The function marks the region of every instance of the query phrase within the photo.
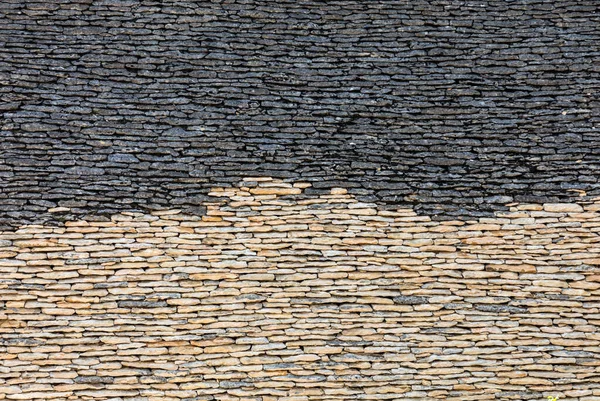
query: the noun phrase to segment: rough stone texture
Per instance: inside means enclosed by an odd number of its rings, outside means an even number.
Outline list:
[[[0,233],[0,399],[173,401],[208,400],[301,401],[312,400],[541,400],[556,394],[564,401],[591,401],[600,399],[600,202],[575,204],[521,204],[490,218],[436,222],[409,209],[387,210],[359,201],[343,189],[335,189],[328,195],[300,197],[311,187],[265,178],[245,180],[239,188],[218,188],[212,192],[227,202],[206,204],[206,216],[185,215],[179,210],[114,214],[109,222],[68,221],[61,227],[34,225]]]
[[[581,194],[598,195],[599,162],[600,14],[597,0],[356,1],[268,1],[248,0],[203,2],[136,0],[1,0],[0,7],[0,223],[5,227],[31,222],[59,221],[138,210],[181,208],[194,214],[212,186],[232,186],[243,176],[262,175],[312,182],[312,194],[327,193],[333,187],[346,187],[363,201],[413,208],[419,213],[440,220],[486,214],[511,202],[570,203]]]

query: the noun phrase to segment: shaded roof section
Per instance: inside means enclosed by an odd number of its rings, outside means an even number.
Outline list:
[[[344,186],[360,198],[393,207],[414,206],[419,212],[446,218],[487,214],[510,202],[540,202],[573,200],[583,193],[599,195],[600,121],[600,7],[596,1],[257,1],[215,1],[211,2],[137,1],[7,0],[0,2],[0,111],[3,115],[0,136],[0,223],[10,225],[59,219],[47,208],[66,207],[75,215],[108,214],[120,211],[178,207],[197,214],[211,187],[233,185],[245,176],[267,176],[311,183],[313,193]]]

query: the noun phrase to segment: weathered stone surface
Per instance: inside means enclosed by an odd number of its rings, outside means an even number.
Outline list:
[[[307,195],[310,185],[291,185],[267,177],[246,180],[236,189],[214,188],[224,201],[205,205],[212,219],[201,219],[177,209],[150,214],[114,214],[109,221],[68,220],[64,227],[30,226],[0,232],[0,352],[0,397],[9,400],[49,399],[142,400],[271,400],[492,399],[542,400],[548,393],[577,401],[600,398],[598,388],[600,275],[598,271],[600,212],[599,203],[555,206],[543,212],[541,205],[519,205],[508,214],[475,220],[437,222],[404,209],[397,211],[373,207],[338,189],[324,195]],[[302,188],[292,199],[286,191],[273,192],[271,188]],[[251,192],[266,194],[250,203],[239,202]]]
[[[554,204],[543,204],[544,211],[550,212],[569,213],[579,213],[583,212],[583,208],[579,205],[575,204],[556,203]]]
[[[395,303],[406,305],[416,305],[429,303],[428,302],[426,297],[414,296],[400,296],[398,297],[394,297],[393,299]]]
[[[600,138],[598,131],[600,76],[596,61],[600,52],[600,14],[595,0],[375,1],[371,0],[287,1],[238,0],[191,2],[168,0],[86,0],[2,0],[0,12],[0,228],[47,222],[56,224],[93,215],[95,220],[105,220],[117,212],[177,209],[202,217],[206,210],[199,205],[213,195],[212,187],[232,187],[242,179],[277,177],[288,181],[286,186],[266,186],[243,194],[236,201],[252,204],[259,197],[279,195],[297,196],[300,187],[290,185],[292,181],[310,181],[310,194],[347,191],[362,200],[392,207],[413,208],[421,215],[437,219],[470,219],[505,209],[509,203],[570,204],[600,195]]]

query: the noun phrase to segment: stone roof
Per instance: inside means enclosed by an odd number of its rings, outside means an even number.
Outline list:
[[[597,1],[277,1],[218,1],[204,2],[128,0],[84,1],[37,1],[5,0],[0,4],[0,105],[2,116],[0,141],[0,222],[5,226],[115,213],[176,207],[198,214],[212,186],[232,186],[245,176],[265,175],[288,180],[308,180],[314,196],[342,186],[362,200],[396,207],[410,207],[439,219],[485,215],[511,202],[572,202],[582,195],[598,195],[599,158],[600,20]],[[68,217],[46,212],[53,208],[68,208]]]
[[[409,209],[390,211],[358,200],[339,187],[328,194],[299,200],[298,195],[311,187],[305,183],[285,183],[264,178],[244,181],[240,187],[214,189],[225,202],[208,204],[205,216],[186,215],[180,210],[114,214],[109,222],[67,221],[63,227],[26,226],[0,234],[0,396],[8,400],[197,401],[472,400],[545,400],[549,394],[572,401],[597,401],[600,397],[600,311],[600,204],[522,204],[492,217],[470,220],[434,221]]]

